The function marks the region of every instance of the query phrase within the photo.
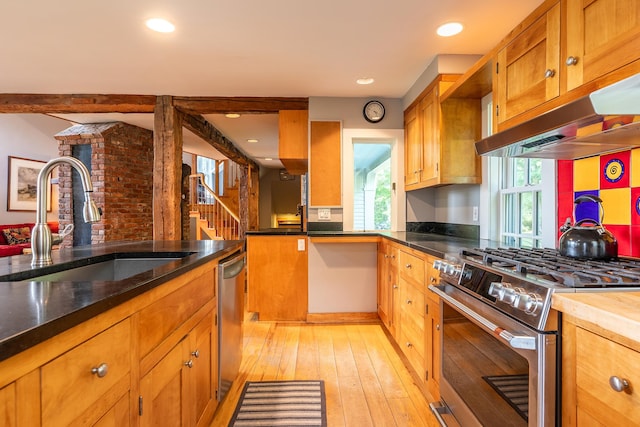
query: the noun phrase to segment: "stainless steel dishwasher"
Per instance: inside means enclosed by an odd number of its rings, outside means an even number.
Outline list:
[[[242,326],[244,307],[245,269],[246,252],[237,252],[219,262],[218,320],[218,401],[222,401],[238,374],[242,357],[243,337]]]

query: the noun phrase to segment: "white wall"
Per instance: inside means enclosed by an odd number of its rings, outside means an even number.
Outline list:
[[[309,313],[372,313],[377,312],[377,243],[314,243],[310,242],[308,254],[308,281],[309,285],[308,308]]]
[[[23,212],[7,211],[8,156],[25,158],[33,160],[47,161],[59,156],[58,141],[54,139],[54,135],[71,126],[72,124],[64,120],[40,114],[0,114],[0,224],[35,222],[35,211]],[[47,220],[53,222],[58,221],[57,186],[52,185],[52,212],[47,213]],[[56,167],[53,172],[55,177],[57,173]]]

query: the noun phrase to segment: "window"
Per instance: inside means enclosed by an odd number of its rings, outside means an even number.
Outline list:
[[[202,173],[204,176],[204,181],[211,189],[215,189],[216,177],[216,161],[207,157],[197,156],[197,165],[196,169],[197,173]]]
[[[500,241],[508,246],[537,247],[542,247],[542,169],[542,159],[517,158],[503,159],[503,184],[499,194],[502,208],[502,223],[500,237]]]
[[[390,144],[360,143],[354,143],[354,230],[391,230],[391,148]]]

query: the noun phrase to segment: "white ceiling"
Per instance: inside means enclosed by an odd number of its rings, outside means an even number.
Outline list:
[[[241,0],[224,2],[213,0],[134,0],[84,1],[2,0],[0,7],[0,93],[95,93],[146,94],[188,96],[327,97],[373,97],[402,98],[437,54],[485,54],[543,0],[325,0],[321,1],[287,0]],[[212,115],[206,117],[242,150],[255,157],[277,156],[277,116],[256,115],[232,122],[220,116]],[[175,23],[176,31],[171,34],[154,33],[143,25],[149,17],[164,17]],[[450,38],[441,38],[435,35],[436,26],[449,21],[460,21],[465,27],[464,33]],[[117,119],[151,128],[153,120],[147,115],[127,115]],[[66,116],[78,122],[111,120],[107,115]],[[355,79],[373,76],[375,83],[368,86],[355,85]],[[250,146],[244,142],[249,137],[266,138]]]

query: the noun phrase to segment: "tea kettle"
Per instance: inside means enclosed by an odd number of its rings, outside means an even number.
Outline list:
[[[583,195],[575,198],[573,214],[574,225],[571,225],[569,217],[560,229],[563,233],[559,240],[558,249],[561,255],[581,259],[608,259],[617,258],[618,254],[618,244],[616,238],[602,224],[604,213],[602,205],[602,201],[599,197],[592,195]],[[585,218],[577,222],[575,221],[577,205],[588,201],[598,203],[600,216],[599,220]]]

